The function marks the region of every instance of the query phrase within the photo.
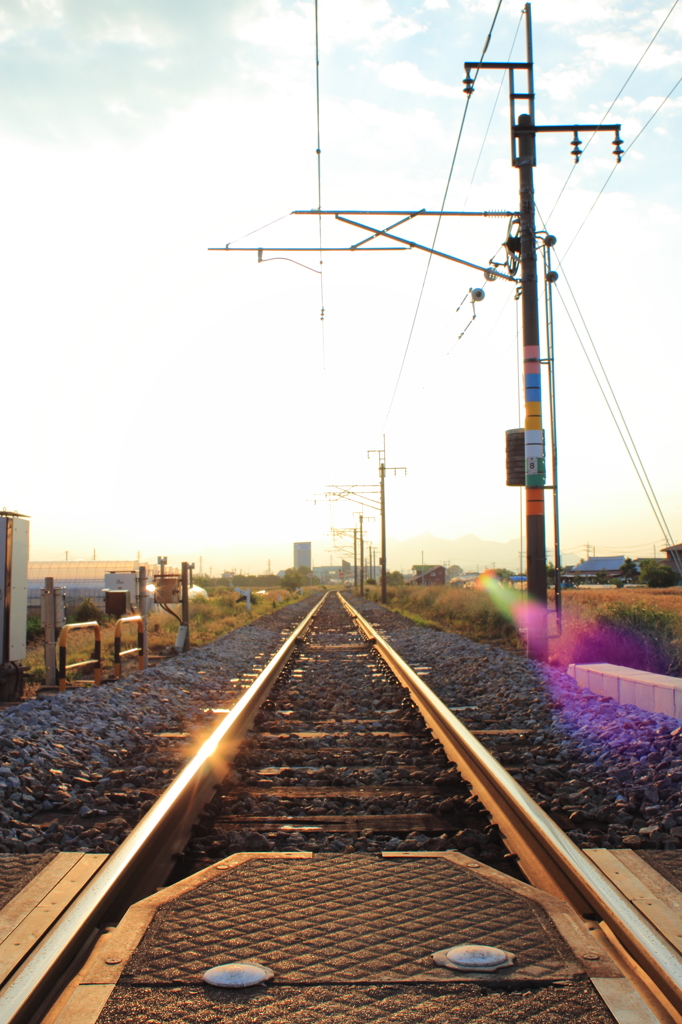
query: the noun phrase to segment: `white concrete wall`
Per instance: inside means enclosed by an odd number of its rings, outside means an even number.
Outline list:
[[[567,673],[574,678],[580,688],[586,688],[594,693],[610,697],[621,704],[632,704],[646,711],[664,713],[675,718],[682,719],[682,679],[606,663],[599,664],[570,664]]]

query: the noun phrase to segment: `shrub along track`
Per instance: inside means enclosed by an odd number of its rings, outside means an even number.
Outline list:
[[[496,829],[425,724],[414,703],[359,631],[336,597],[326,600],[294,658],[258,712],[252,733],[244,740],[231,769],[199,824],[179,870],[183,874],[196,870],[208,861],[242,851],[310,849],[327,852],[455,849],[501,867],[506,854]]]

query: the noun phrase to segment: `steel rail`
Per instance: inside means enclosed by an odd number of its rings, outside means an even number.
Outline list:
[[[565,900],[581,915],[598,916],[603,934],[614,944],[616,957],[633,961],[640,985],[643,981],[663,1014],[663,1019],[682,1020],[682,957],[565,834],[480,742],[434,693],[363,616],[339,594],[340,600],[362,633],[371,640],[378,654],[409,693],[436,737],[499,827],[510,850],[517,855],[522,870],[532,884]]]
[[[326,593],[292,633],[253,683],[201,747],[195,756],[100,869],[51,930],[11,977],[0,994],[0,1024],[28,1024],[49,996],[56,997],[55,987],[101,927],[118,918],[133,903],[154,891],[167,878],[176,856],[186,845],[192,828],[217,784],[224,778],[229,764],[260,707],[289,661],[327,596]]]

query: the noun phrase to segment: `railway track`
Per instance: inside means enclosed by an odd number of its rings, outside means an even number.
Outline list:
[[[343,599],[329,595],[306,617],[177,778],[10,977],[0,994],[0,1020],[17,1024],[42,1019],[47,1005],[102,930],[121,918],[126,909],[164,883],[233,853],[287,850],[292,854],[306,836],[321,853],[432,853],[453,845],[480,864],[499,864],[505,855],[498,832],[526,879],[549,896],[565,901],[588,926],[607,958],[621,967],[653,1008],[652,1020],[682,1021],[682,959],[679,948],[609,882],[591,859],[576,847],[360,614]],[[601,992],[619,1022],[639,1018],[619,1015],[618,1007]]]
[[[204,867],[206,860],[243,851],[310,848],[317,852],[357,852],[439,850],[452,846],[501,867],[506,853],[490,820],[425,724],[412,699],[374,649],[374,639],[361,634],[345,606],[333,598],[320,609],[293,659],[258,712],[250,735],[244,740],[231,770],[196,830],[181,869],[184,873]]]

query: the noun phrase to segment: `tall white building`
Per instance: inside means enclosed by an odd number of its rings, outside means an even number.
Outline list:
[[[311,542],[294,542],[294,569],[298,570],[302,566],[306,566],[312,570],[312,557]]]

